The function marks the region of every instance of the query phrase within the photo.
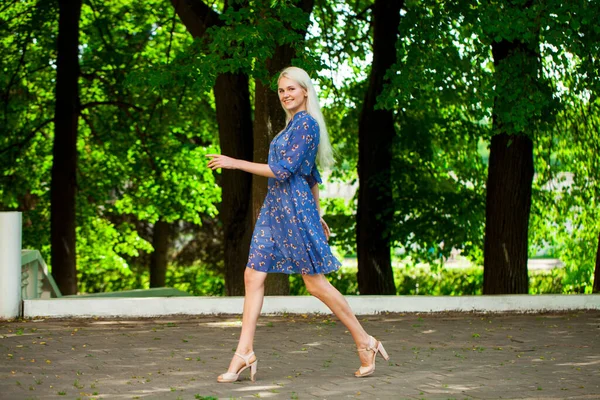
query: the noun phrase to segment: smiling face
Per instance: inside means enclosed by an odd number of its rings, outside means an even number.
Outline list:
[[[282,76],[278,83],[278,92],[280,101],[284,109],[292,113],[292,115],[300,111],[306,110],[307,91],[303,88],[295,81]]]

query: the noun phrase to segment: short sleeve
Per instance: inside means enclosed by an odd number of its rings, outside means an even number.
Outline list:
[[[314,159],[318,146],[318,127],[315,121],[310,118],[302,118],[290,129],[289,136],[283,149],[279,149],[279,161],[275,162],[269,162],[269,166],[278,180],[286,180],[300,168],[303,163],[310,165],[311,161],[314,165]]]

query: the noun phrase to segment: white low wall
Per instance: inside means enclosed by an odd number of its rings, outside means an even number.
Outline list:
[[[532,312],[578,310],[600,310],[600,295],[505,295],[483,296],[345,296],[357,315],[377,314],[383,312]],[[68,317],[73,318],[94,316],[99,317],[149,317],[171,315],[242,314],[243,297],[173,297],[165,298],[70,298],[24,300],[24,318],[43,317]],[[266,296],[262,310],[262,314],[279,314],[330,313],[330,310],[314,297],[306,296]]]
[[[21,212],[0,212],[0,319],[11,319],[19,316],[21,301],[21,270],[22,216]]]

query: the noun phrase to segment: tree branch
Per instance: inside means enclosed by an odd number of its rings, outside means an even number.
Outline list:
[[[93,71],[95,72],[87,73],[81,72],[80,75],[81,76],[86,79],[89,80],[97,79],[105,84],[111,89],[113,84],[109,81],[109,80],[102,76],[98,75],[97,71]]]
[[[15,21],[19,19],[21,17],[25,15],[25,16],[29,16],[31,19],[32,10],[34,10],[35,9],[37,5],[33,5],[16,14],[11,16],[10,20],[1,21],[3,22],[1,23],[6,23],[8,27],[8,31],[15,31],[19,30],[13,26],[8,25],[9,22]],[[4,9],[0,10],[0,14],[1,14],[6,10],[12,6],[16,1],[12,2],[14,3],[8,5]],[[18,24],[22,21],[17,21]],[[1,27],[3,25],[1,24],[0,24]]]
[[[80,105],[79,109],[82,110],[102,105],[111,105],[116,106],[123,109],[127,109],[132,108],[137,111],[141,112],[143,109],[135,105],[124,102],[118,101],[98,101],[96,102],[91,102]]]
[[[196,38],[202,37],[208,28],[215,26],[222,26],[223,22],[219,19],[219,14],[200,0],[170,0],[177,14],[192,36]]]
[[[88,114],[84,113],[80,113],[80,114],[82,118],[88,126],[90,130],[92,136],[100,145],[104,145],[104,143],[101,139],[99,135],[98,135],[92,122],[90,119]]]
[[[14,0],[10,3],[6,4],[6,6],[1,9],[0,10],[0,14],[3,13],[11,7],[17,2],[17,0]]]
[[[372,11],[374,5],[370,5],[357,14],[356,15],[355,19],[361,20],[365,22],[370,23],[370,20],[366,18],[366,15],[368,11]]]
[[[140,139],[142,146],[142,148],[148,157],[148,160],[151,167],[158,175],[158,168],[147,145],[146,136],[145,132],[141,132],[138,124],[130,113],[128,108],[124,108],[124,113],[128,116],[130,120],[134,121],[134,127],[137,134]]]
[[[4,94],[5,110],[4,114],[5,118],[5,123],[7,123],[8,113],[8,107],[10,90],[15,81],[15,79],[21,69],[25,64],[25,56],[27,52],[27,46],[32,32],[30,31],[24,41],[22,42],[21,55],[17,66],[8,83]]]
[[[170,58],[170,54],[172,46],[174,32],[176,25],[176,19],[177,13],[175,9],[173,11],[172,24],[170,32],[169,45],[168,43],[167,54],[167,65],[169,64]]]
[[[45,121],[31,132],[22,140],[21,141],[8,146],[0,151],[0,155],[1,155],[7,152],[13,148],[17,147],[20,149],[24,147],[37,133],[47,125],[55,120],[53,118]]]

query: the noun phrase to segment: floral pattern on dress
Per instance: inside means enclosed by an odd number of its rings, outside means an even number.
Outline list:
[[[285,273],[316,274],[332,272],[338,270],[341,264],[332,253],[321,224],[315,200],[311,190],[312,186],[322,181],[315,164],[319,141],[319,129],[317,121],[304,110],[296,113],[286,128],[270,143],[268,163],[276,178],[268,178],[268,192],[263,204],[254,230],[247,264],[248,268],[270,273]]]

